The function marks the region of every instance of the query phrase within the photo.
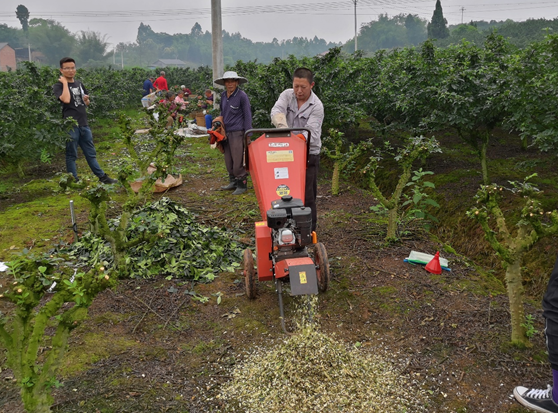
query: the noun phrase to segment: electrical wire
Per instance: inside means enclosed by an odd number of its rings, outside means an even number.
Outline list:
[[[140,9],[132,10],[97,11],[93,10],[83,11],[32,11],[31,18],[51,19],[57,21],[71,19],[72,23],[79,23],[82,18],[88,23],[147,22],[185,20],[196,20],[209,18],[211,14],[211,8],[191,8],[187,9],[173,9],[151,10]],[[239,6],[222,8],[222,16],[241,16],[275,14],[288,15],[317,15],[321,16],[334,15],[338,16],[353,15],[354,0],[345,0],[341,1],[325,1],[313,3],[292,3],[284,4]],[[358,16],[378,16],[386,13],[378,12],[378,8],[386,8],[406,14],[411,13],[427,19],[433,15],[432,0],[357,0]],[[535,1],[526,3],[521,1],[517,2],[495,3],[479,3],[467,5],[467,15],[480,15],[492,12],[502,12],[535,9],[557,8],[557,1]],[[0,22],[13,22],[15,16],[15,12],[0,12]],[[453,11],[446,6],[444,16],[453,16],[462,15],[462,11]]]
[[[211,16],[211,8],[190,8],[184,9],[149,10],[142,9],[136,10],[92,11],[51,11],[45,12],[35,11],[31,14],[32,18],[54,19],[63,17],[114,18],[131,18],[136,17],[140,18],[171,17],[190,17],[194,18]],[[337,14],[336,10],[343,10],[352,11],[353,5],[353,0],[327,2],[269,5],[260,5],[227,7],[222,9],[222,15],[234,16],[264,14],[283,14],[311,12],[329,12],[333,15]],[[417,8],[416,5],[423,4],[425,8],[424,13],[432,14],[432,0],[358,0],[357,7],[361,10],[368,7],[386,7],[398,9],[404,11],[409,9],[402,9],[393,6],[407,6],[422,13],[422,7]],[[479,7],[493,7],[490,9],[484,9],[478,12],[487,12],[530,9],[535,8],[549,8],[558,6],[556,1],[541,1],[543,2],[499,3],[483,3],[467,5],[469,13],[473,13],[470,8]],[[0,18],[5,17],[15,18],[15,12],[0,12]],[[509,6],[518,6],[522,6],[510,8]]]

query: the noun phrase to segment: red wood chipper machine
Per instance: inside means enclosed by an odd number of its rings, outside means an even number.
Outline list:
[[[329,279],[329,266],[326,249],[322,243],[317,242],[317,235],[312,230],[312,220],[311,209],[304,206],[306,167],[309,148],[304,134],[295,134],[295,129],[253,129],[246,131],[245,138],[252,132],[252,138],[260,134],[247,146],[245,164],[250,172],[261,215],[262,221],[255,222],[256,254],[257,272],[254,266],[254,259],[250,249],[245,249],[243,257],[243,269],[247,296],[252,299],[256,296],[256,281],[274,281],[278,295],[282,329],[286,331],[285,326],[282,293],[282,282],[290,282],[290,295],[303,295],[316,294],[327,290]],[[296,132],[303,130],[308,133],[308,143],[310,139],[310,130],[297,127]]]

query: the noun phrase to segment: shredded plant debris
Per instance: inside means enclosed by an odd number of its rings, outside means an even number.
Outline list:
[[[266,413],[283,412],[380,412],[384,413],[427,412],[427,398],[419,387],[409,377],[402,375],[394,365],[381,356],[355,346],[349,347],[344,343],[319,331],[314,323],[304,323],[301,329],[287,339],[272,348],[258,348],[249,354],[244,361],[233,368],[231,381],[224,385],[217,397],[222,404],[222,412]],[[308,301],[298,307],[298,311],[308,305]],[[310,303],[313,307],[316,299],[311,299]]]
[[[217,273],[228,271],[232,272],[238,267],[241,260],[243,248],[236,240],[237,236],[225,229],[206,227],[198,223],[194,214],[183,207],[167,198],[162,198],[135,211],[128,224],[127,233],[131,239],[143,232],[160,235],[154,244],[142,243],[128,250],[128,258],[130,265],[130,275],[134,277],[147,278],[158,274],[207,282],[212,281]],[[76,257],[82,265],[94,265],[100,263],[111,269],[113,262],[112,252],[109,243],[88,231],[75,243],[70,246],[70,255]],[[111,219],[108,224],[115,228],[118,224],[118,219]]]

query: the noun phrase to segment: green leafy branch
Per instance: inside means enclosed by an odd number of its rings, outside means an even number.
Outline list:
[[[397,225],[403,190],[411,178],[413,162],[418,159],[424,158],[433,153],[439,153],[441,150],[438,142],[434,137],[430,138],[421,136],[410,138],[405,144],[395,152],[388,142],[383,150],[377,150],[374,155],[370,157],[369,162],[362,172],[368,176],[368,180],[369,186],[376,199],[388,210],[388,224],[386,240],[395,240]],[[389,197],[383,194],[376,181],[376,176],[377,172],[380,167],[380,163],[385,155],[391,155],[398,164],[401,169],[399,179],[393,192]]]
[[[527,344],[527,338],[525,334],[525,328],[522,324],[524,320],[524,292],[521,266],[525,253],[537,242],[542,238],[558,233],[558,211],[544,211],[540,203],[535,197],[541,193],[533,184],[527,181],[537,175],[533,174],[521,182],[510,182],[512,188],[507,191],[518,197],[523,204],[513,232],[508,223],[513,217],[506,217],[499,205],[505,192],[505,188],[496,184],[482,185],[475,197],[476,205],[467,212],[468,216],[478,221],[484,231],[486,239],[499,257],[506,272],[505,279],[510,303],[511,323],[512,327],[511,336],[511,342],[521,345]],[[492,216],[494,223],[489,222]]]
[[[361,141],[358,145],[350,144],[347,149],[345,139],[343,138],[344,134],[337,129],[329,129],[329,136],[326,136],[323,141],[322,153],[329,158],[333,160],[334,164],[332,179],[332,195],[338,195],[339,191],[339,183],[340,173],[345,172],[347,167],[373,146],[370,141]]]
[[[28,412],[48,412],[53,400],[51,394],[52,385],[57,385],[56,375],[66,350],[69,333],[84,320],[89,306],[98,293],[114,284],[115,280],[103,267],[98,267],[84,273],[73,274],[61,271],[62,259],[45,255],[38,257],[22,256],[7,264],[13,279],[9,286],[0,296],[0,300],[8,300],[17,307],[11,319],[0,318],[0,340],[7,352],[7,362],[20,386],[23,403]],[[50,347],[42,361],[39,357],[39,349],[45,339],[45,329],[52,322],[56,326],[54,335],[50,339]]]

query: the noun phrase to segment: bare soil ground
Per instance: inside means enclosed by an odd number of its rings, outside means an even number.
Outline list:
[[[318,233],[328,252],[332,278],[329,290],[319,298],[319,319],[322,330],[350,343],[360,342],[368,350],[391,354],[406,364],[405,373],[417,380],[430,396],[436,412],[526,412],[510,396],[515,385],[546,387],[551,375],[544,350],[541,309],[537,299],[527,306],[527,313],[535,315],[536,332],[530,349],[520,350],[508,345],[510,333],[508,304],[504,289],[498,279],[477,270],[473,259],[442,252],[452,271],[436,275],[425,272],[424,267],[403,262],[412,250],[434,254],[442,246],[419,228],[411,228],[398,243],[386,245],[383,240],[385,229],[368,208],[375,203],[369,192],[344,184],[340,196],[330,196],[329,171],[324,167],[321,172],[318,203],[319,218]],[[122,280],[116,290],[102,292],[92,304],[88,320],[72,333],[60,389],[55,391],[54,412],[191,412],[212,412],[220,406],[214,398],[223,383],[230,379],[229,368],[242,360],[245,351],[256,346],[268,345],[282,338],[276,294],[272,283],[258,283],[258,298],[249,301],[245,295],[242,276],[239,272],[222,274],[211,284],[194,286],[197,292],[210,298],[206,304],[196,301],[184,292],[193,288],[190,282],[160,278],[145,280]],[[211,225],[234,225],[249,244],[253,243],[253,218],[242,215],[233,217],[235,208],[257,208],[252,191],[238,198],[217,189],[225,180],[215,178],[211,165],[202,163],[201,172],[186,177],[185,184],[166,194],[199,214],[200,219]],[[10,369],[1,368],[0,375],[0,412],[11,413],[23,412]],[[287,294],[285,298],[288,326],[292,328],[292,301]],[[453,191],[464,190],[464,185],[454,184]],[[224,295],[218,306],[214,294]],[[444,157],[436,166],[444,169]]]

